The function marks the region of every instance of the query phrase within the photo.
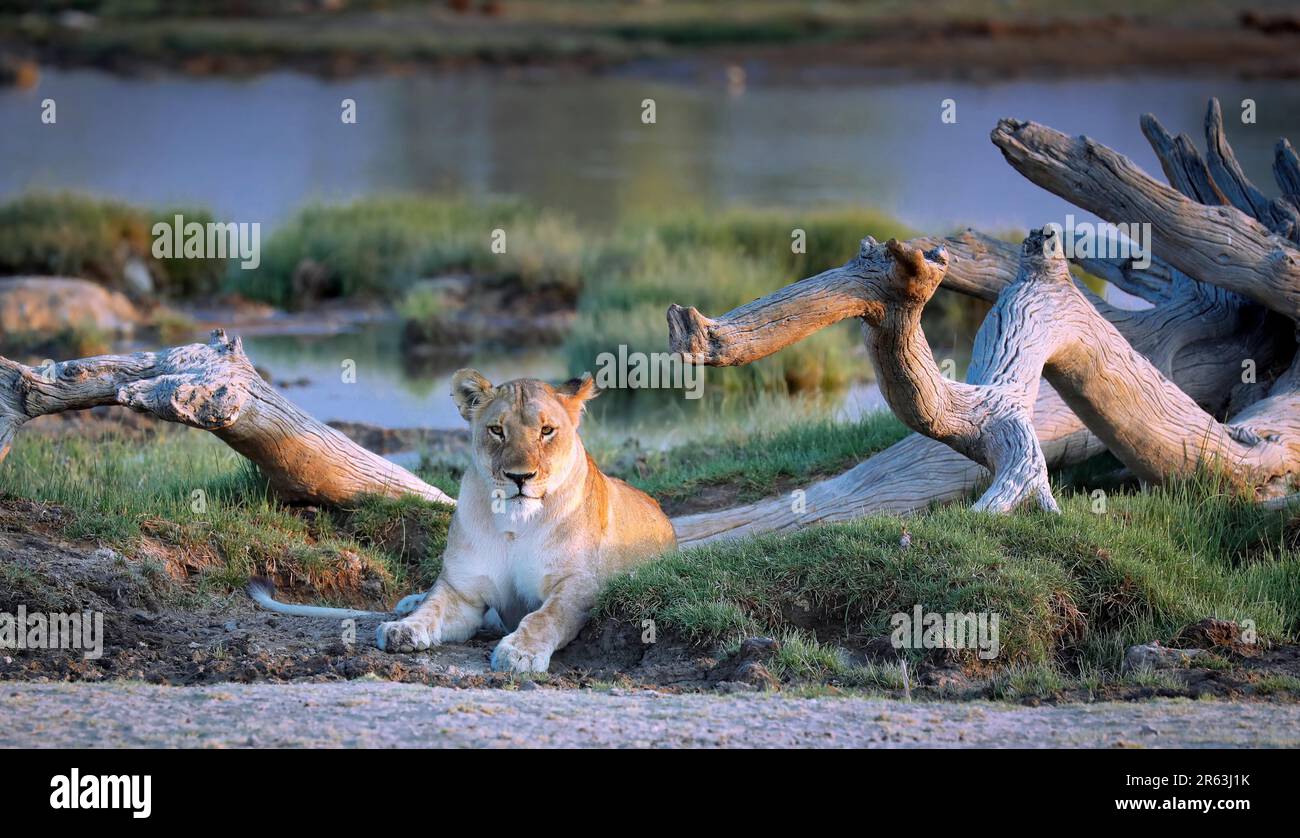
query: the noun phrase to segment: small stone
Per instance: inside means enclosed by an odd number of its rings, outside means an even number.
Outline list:
[[[736,669],[735,680],[762,690],[778,690],[780,686],[778,681],[762,664],[755,661],[751,661],[742,664]]]
[[[1127,671],[1140,668],[1161,669],[1181,668],[1191,665],[1194,659],[1205,654],[1201,649],[1180,649],[1165,647],[1157,642],[1148,644],[1131,646],[1126,651],[1123,668]]]
[[[230,620],[224,623],[224,628],[226,632],[231,632],[235,631],[238,627],[236,620]]]
[[[746,661],[755,660],[766,660],[780,649],[780,642],[773,638],[760,636],[748,638],[742,642],[738,654],[739,659]]]

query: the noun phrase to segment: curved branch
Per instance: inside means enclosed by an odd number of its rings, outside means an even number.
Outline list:
[[[1085,137],[1072,138],[1037,123],[1003,119],[991,135],[1009,163],[1028,179],[1065,199],[1110,221],[1151,223],[1154,253],[1176,268],[1197,279],[1241,294],[1293,319],[1300,319],[1300,250],[1245,213],[1230,206],[1208,207],[1149,177],[1120,154]]]
[[[120,405],[170,421],[210,431],[259,466],[278,495],[287,501],[343,505],[365,494],[397,495],[414,494],[432,501],[454,504],[454,499],[395,464],[367,450],[297,408],[258,375],[238,338],[228,339],[222,330],[215,330],[209,344],[194,344],[158,351],[84,358],[37,369],[0,357],[0,461],[7,455],[18,427],[37,416],[104,405]]]
[[[793,283],[714,319],[707,317],[694,308],[671,304],[667,313],[670,351],[688,355],[697,363],[713,366],[733,366],[751,363],[776,352],[837,321],[866,315],[882,277],[871,272],[880,268],[863,262],[861,255],[877,244],[870,236],[863,241],[859,256],[844,265]],[[942,287],[991,302],[1016,278],[1019,258],[1017,245],[969,230],[952,237],[918,237],[903,243],[907,249],[924,251],[943,250],[948,256],[948,266],[942,280]],[[1167,301],[1174,270],[1156,258],[1148,269],[1139,270],[1126,259],[1082,258],[1075,261],[1086,270],[1143,299],[1155,303]]]
[[[1011,511],[1031,498],[1044,508],[1057,511],[1051,494],[1046,462],[1033,427],[1032,412],[1042,366],[1041,342],[1024,346],[1015,364],[979,366],[979,338],[969,383],[954,382],[939,374],[920,325],[922,311],[941,281],[949,259],[942,249],[924,253],[891,240],[884,248],[873,247],[859,256],[864,265],[876,265],[875,274],[883,277],[876,290],[881,306],[865,314],[867,343],[881,391],[892,410],[910,428],[938,440],[992,471],[992,483],[975,505],[976,510]],[[995,320],[1008,291],[1003,291],[985,324]],[[1064,281],[1071,283],[1067,270]]]
[[[694,308],[671,305],[667,314],[671,350],[712,366],[743,365],[774,353],[835,322],[865,313],[866,301],[862,285],[866,279],[853,270],[854,261],[789,285],[774,293],[733,310],[723,320],[715,321],[703,316]]]
[[[796,528],[818,522],[847,520],[875,512],[912,512],[932,504],[962,499],[988,481],[988,471],[950,447],[918,434],[904,440],[838,476],[804,487],[804,501],[797,512],[790,499],[780,497],[729,509],[680,517],[672,521],[680,543],[690,544]],[[1255,319],[1261,309],[1233,294],[1195,282],[1179,274],[1167,301],[1147,310],[1131,312],[1104,306],[1105,316],[1138,353],[1152,361],[1152,369],[1170,379],[1204,410],[1215,414],[1259,398],[1268,384],[1242,384],[1240,361],[1254,359],[1261,371],[1270,367],[1282,351],[1291,351]],[[1083,425],[1051,385],[1041,384],[1030,415],[1047,467],[1056,468],[1081,461],[1105,450],[1105,445]],[[951,259],[945,283],[962,262]],[[1055,322],[1055,315],[1047,314],[1044,321]],[[1091,303],[1079,290],[1084,306]],[[910,245],[935,240],[913,240]]]

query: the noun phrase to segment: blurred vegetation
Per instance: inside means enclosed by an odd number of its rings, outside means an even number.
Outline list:
[[[698,47],[765,44],[791,45],[849,42],[878,35],[883,25],[905,22],[910,28],[927,27],[942,36],[993,37],[1008,31],[1005,24],[1053,21],[1097,21],[1101,26],[1136,17],[1171,20],[1183,25],[1235,26],[1245,12],[1290,11],[1285,0],[1153,0],[1138,9],[1124,0],[1061,3],[1057,0],[936,0],[922,4],[900,0],[660,0],[649,2],[605,0],[264,0],[0,0],[0,36],[58,56],[61,61],[124,69],[143,63],[180,67],[191,73],[261,71],[290,64],[329,73],[351,73],[367,68],[426,62],[504,64],[572,61],[587,64],[653,57]],[[68,19],[69,12],[94,15],[93,21]]]
[[[113,347],[114,336],[90,322],[72,325],[53,333],[45,332],[9,332],[0,334],[0,355],[33,358],[84,357],[110,353]]]
[[[35,193],[0,204],[0,275],[59,275],[94,280],[109,288],[135,295],[127,280],[128,264],[134,261],[143,266],[161,298],[184,299],[215,293],[222,288],[227,271],[227,261],[217,259],[155,259],[152,254],[154,223],[173,224],[175,215],[183,215],[185,222],[207,223],[214,220],[210,212],[195,208],[171,208],[155,211],[143,209],[120,202],[67,193],[59,194]]]
[[[360,200],[349,204],[307,206],[265,241],[259,269],[231,272],[231,290],[284,308],[296,308],[319,299],[356,297],[397,302],[418,279],[460,272],[516,281],[523,291],[557,287],[575,295],[581,283],[585,242],[568,218],[512,201],[475,201],[410,197],[385,197]],[[503,231],[504,253],[493,252],[494,232]]]
[[[842,264],[856,255],[863,236],[908,238],[913,232],[878,212],[848,207],[810,211],[737,209],[716,213],[676,213],[665,219],[633,219],[604,234],[580,228],[569,217],[511,200],[472,201],[456,197],[384,196],[337,205],[308,205],[264,239],[259,267],[243,270],[236,259],[154,259],[152,225],[182,214],[186,223],[214,220],[204,209],[150,210],[84,196],[37,194],[0,204],[0,274],[58,274],[87,278],[138,297],[126,279],[129,262],[146,269],[160,299],[197,300],[232,293],[287,309],[301,309],[330,298],[392,303],[408,322],[407,335],[448,334],[460,304],[420,280],[455,275],[490,281],[497,292],[521,311],[576,307],[576,320],[562,348],[569,369],[596,370],[602,353],[666,353],[666,310],[670,303],[689,304],[710,315],[720,314],[794,281]],[[867,370],[856,323],[846,322],[819,332],[769,358],[740,368],[709,370],[709,398],[758,392],[801,393],[840,389]],[[926,326],[941,343],[951,334],[970,335],[984,308],[941,293],[926,313]],[[184,318],[164,318],[162,336],[185,333]],[[602,403],[643,398],[643,391],[621,390]]]
[[[573,370],[596,370],[601,353],[617,353],[621,344],[630,352],[663,353],[667,351],[666,311],[671,302],[692,306],[713,317],[795,281],[843,264],[857,254],[862,236],[873,235],[880,239],[909,236],[907,228],[876,212],[846,208],[811,212],[739,210],[710,214],[676,214],[666,222],[633,222],[616,232],[592,259],[598,282],[589,283],[580,299],[577,322],[564,348],[568,367]],[[742,367],[708,370],[710,393],[744,390],[799,392],[840,389],[866,367],[865,359],[853,354],[860,341],[855,323],[843,323],[819,332],[770,357]],[[805,232],[806,250],[794,253],[792,230]],[[638,391],[618,391],[623,399]]]
[[[442,294],[417,280],[456,273],[512,283],[521,296],[563,294],[577,300],[578,318],[563,347],[567,365],[572,370],[595,370],[602,352],[667,352],[665,313],[670,302],[686,303],[716,315],[796,280],[852,259],[864,235],[907,237],[910,231],[878,212],[849,208],[805,212],[739,209],[721,213],[674,214],[668,221],[635,220],[606,235],[581,230],[565,217],[511,201],[471,202],[453,198],[384,197],[306,208],[268,238],[258,270],[232,272],[232,291],[282,307],[298,307],[322,298],[367,298],[395,302],[401,315],[420,327],[405,329],[408,334],[440,334],[440,319],[455,313]],[[824,330],[764,361],[734,369],[710,370],[712,394],[761,391],[800,392],[842,388],[865,364],[852,356],[859,340],[853,323]],[[497,229],[504,233],[505,252],[494,253],[491,242]],[[803,249],[796,253],[792,231],[804,230]],[[618,398],[631,398],[637,391],[619,392]]]

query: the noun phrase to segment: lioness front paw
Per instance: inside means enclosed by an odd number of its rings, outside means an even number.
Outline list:
[[[509,671],[521,673],[530,672],[544,672],[548,670],[551,654],[551,650],[539,651],[532,650],[516,645],[516,636],[512,633],[501,640],[492,653],[490,666],[495,671]]]
[[[390,652],[410,652],[427,649],[435,643],[427,626],[418,622],[407,620],[381,623],[377,630],[377,645],[380,650]]]

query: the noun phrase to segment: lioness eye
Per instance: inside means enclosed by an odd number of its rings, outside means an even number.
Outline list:
[[[546,437],[550,436],[555,432],[555,428],[551,426],[543,426],[541,429],[542,436]]]
[[[494,436],[499,438],[503,438],[503,428],[500,426],[489,426],[488,431]]]

